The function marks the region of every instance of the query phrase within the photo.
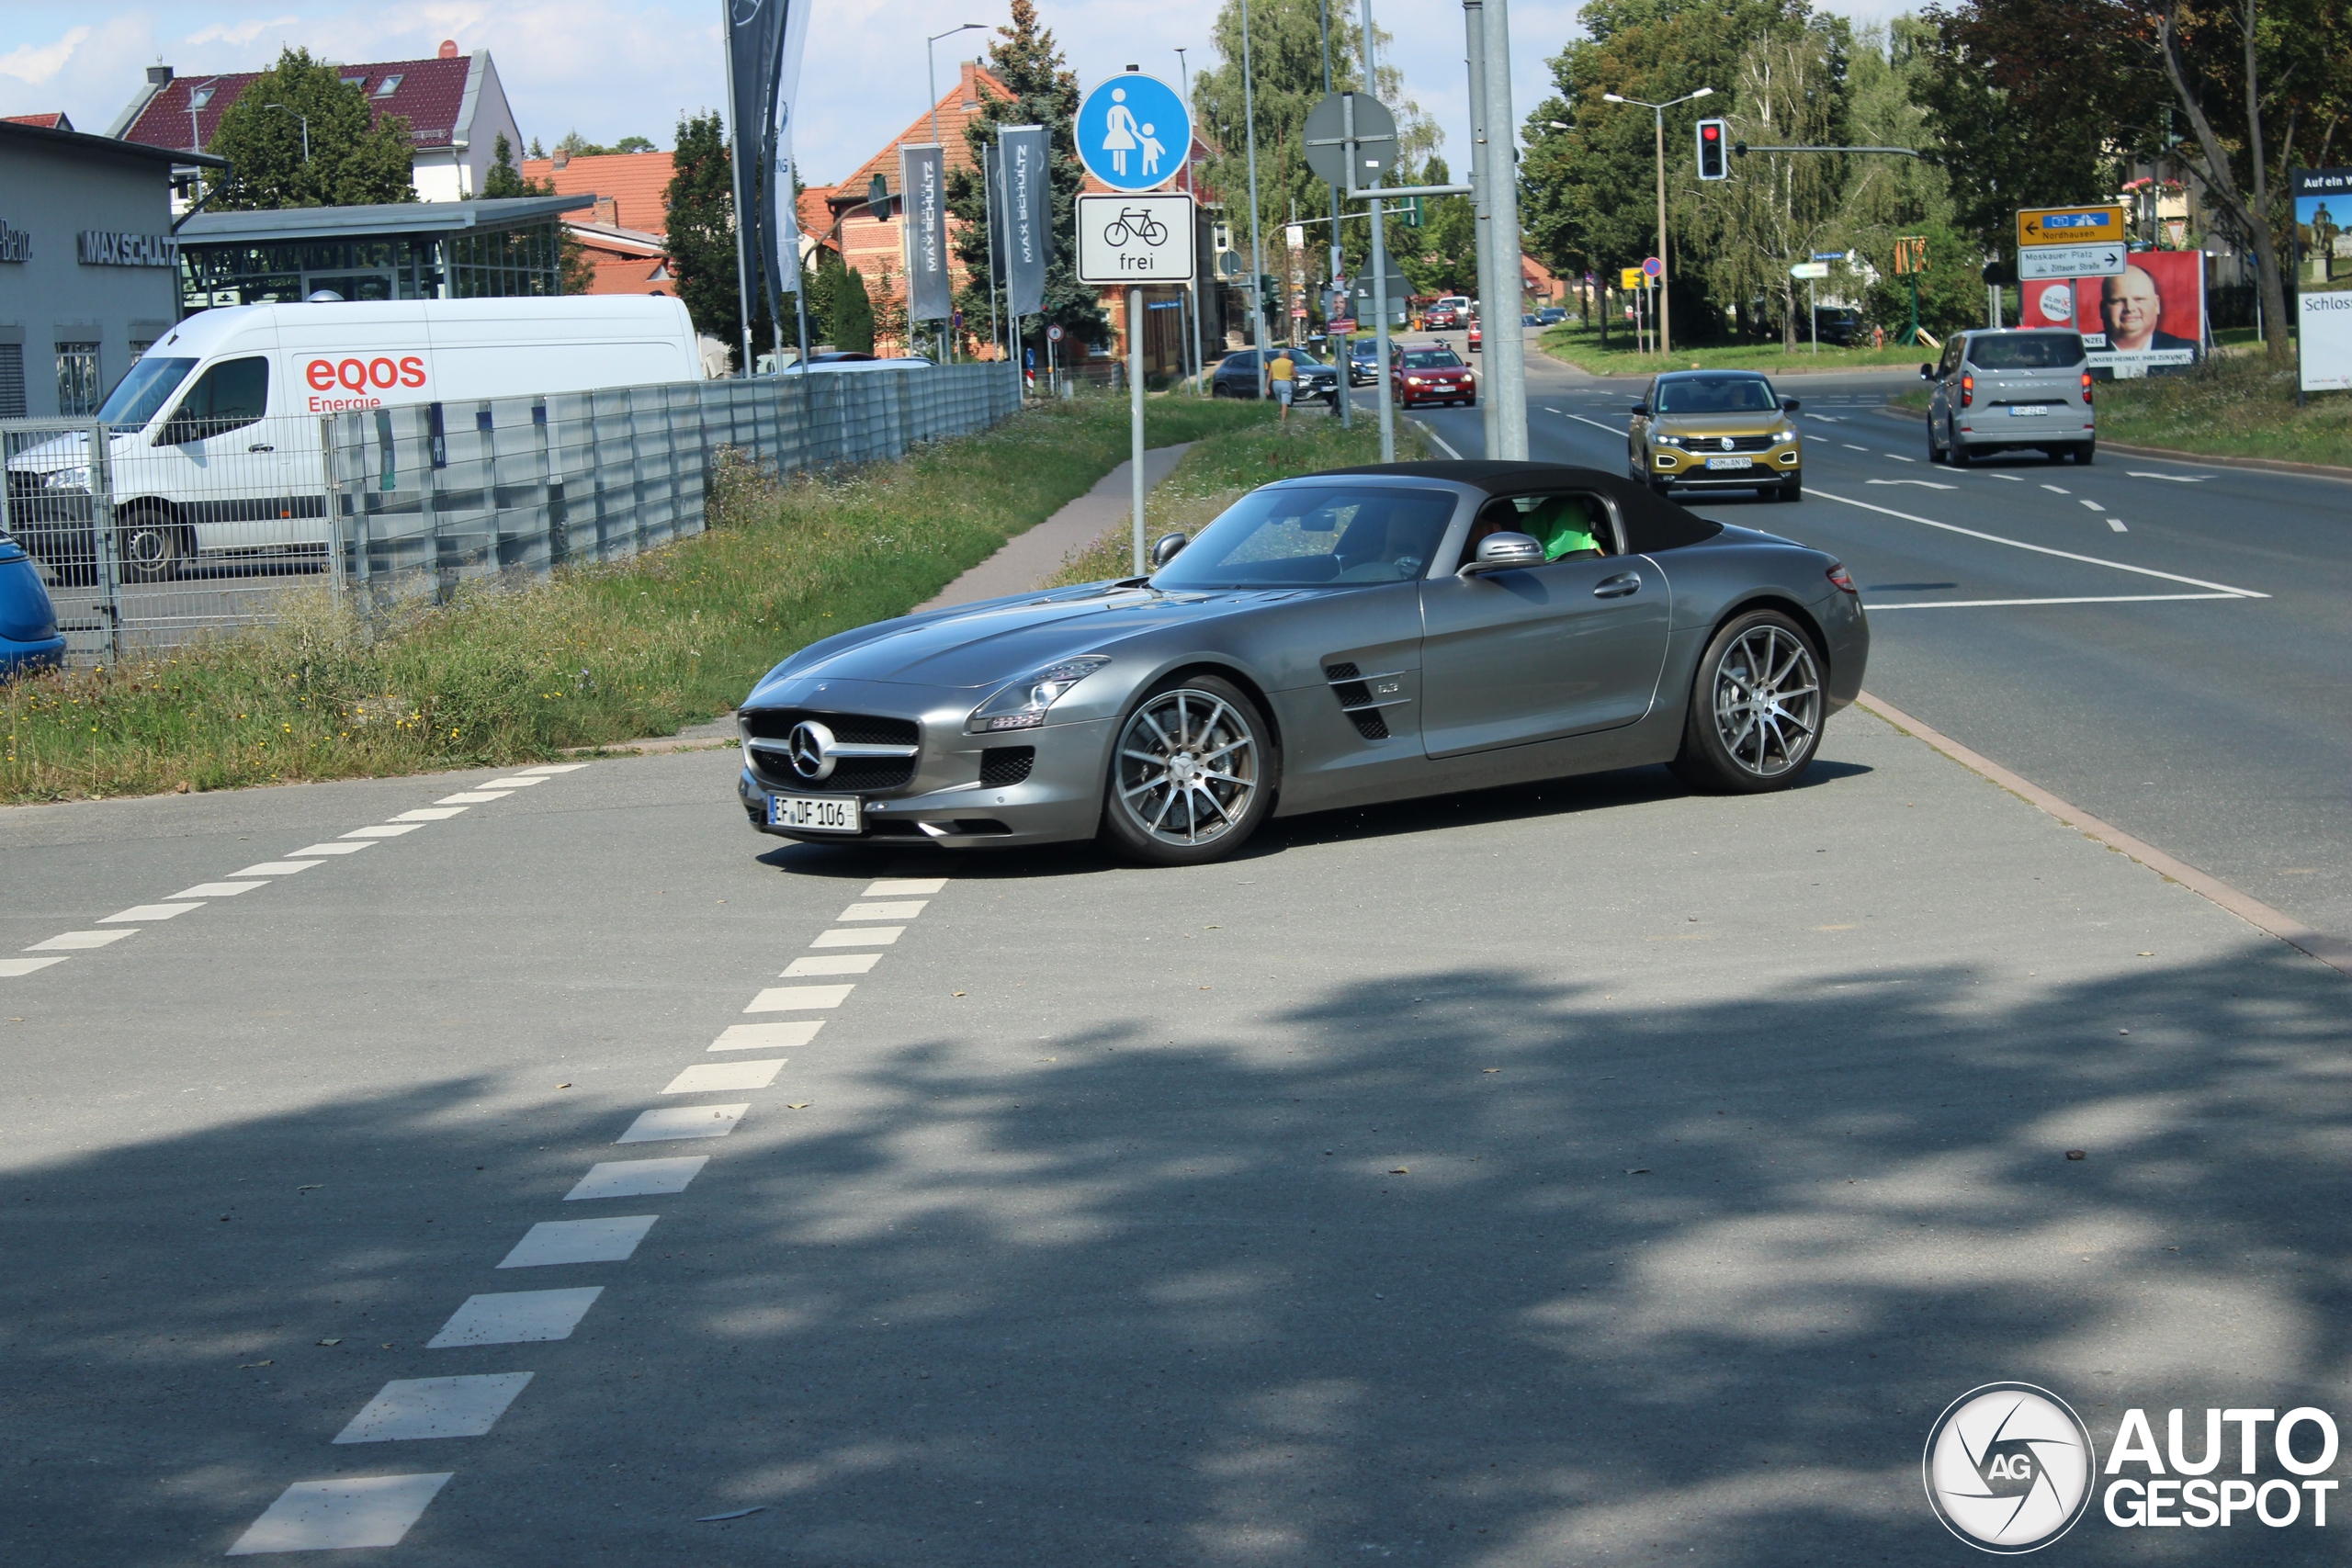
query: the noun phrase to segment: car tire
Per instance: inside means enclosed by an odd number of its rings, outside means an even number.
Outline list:
[[[1757,610],[1732,618],[1708,643],[1693,676],[1680,750],[1668,767],[1687,787],[1705,793],[1756,794],[1788,788],[1800,780],[1816,752],[1825,715],[1821,657],[1809,636],[1781,611]]]
[[[1803,485],[1801,477],[1792,477],[1780,484],[1775,491],[1774,500],[1783,503],[1799,502],[1803,495]]]
[[[2072,452],[2073,461],[2079,466],[2090,466],[2094,463],[2096,446],[2094,441],[2086,441],[2076,445]]]
[[[1962,468],[1969,468],[1973,461],[1968,446],[1955,436],[1948,448],[1948,462],[1952,467]]]
[[[1935,421],[1930,417],[1928,421],[1926,426],[1928,458],[1931,464],[1943,464],[1946,460],[1946,452],[1937,440]]]
[[[165,513],[151,505],[130,513],[116,523],[117,558],[125,581],[153,582],[175,579],[189,553],[185,531]]]
[[[1176,866],[1209,863],[1238,852],[1271,814],[1281,777],[1280,751],[1271,726],[1253,700],[1231,682],[1212,674],[1194,673],[1168,676],[1146,691],[1122,714],[1106,773],[1101,838],[1120,853],[1150,865]],[[1199,838],[1204,807],[1220,815],[1238,807],[1229,818],[1210,820],[1211,837]],[[1210,762],[1223,764],[1225,788],[1214,775],[1204,783],[1198,769]],[[1170,826],[1181,811],[1183,826]]]
[[[1669,498],[1670,483],[1662,479],[1649,479],[1647,485],[1654,494],[1662,499]]]
[[[1213,399],[1227,398],[1230,396],[1223,382],[1213,380],[1211,384],[1211,395]]]

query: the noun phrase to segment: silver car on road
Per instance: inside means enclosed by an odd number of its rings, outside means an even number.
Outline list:
[[[1932,387],[1926,430],[1930,460],[1965,467],[1974,457],[2021,447],[2038,449],[2053,461],[2066,457],[2084,466],[2094,460],[2096,437],[2093,379],[2083,338],[2072,329],[1990,329],[1960,333],[1948,340],[1939,362],[1921,366],[1920,374]]]
[[[1870,638],[1854,583],[1834,558],[1770,535],[1702,519],[1616,474],[1535,463],[1423,461],[1291,478],[1249,493],[1193,539],[1163,537],[1150,576],[1001,598],[874,624],[807,646],[767,674],[741,705],[740,801],[756,830],[805,840],[1001,847],[1097,838],[1146,863],[1194,863],[1233,853],[1270,818],[1659,762],[1696,788],[1754,793],[1793,784],[1815,754],[1825,721],[1860,689]]]

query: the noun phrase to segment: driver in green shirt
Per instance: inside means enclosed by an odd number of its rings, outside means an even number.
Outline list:
[[[1597,557],[1603,553],[1595,531],[1588,500],[1580,496],[1558,496],[1548,499],[1523,520],[1523,530],[1543,544],[1546,562],[1574,558]]]

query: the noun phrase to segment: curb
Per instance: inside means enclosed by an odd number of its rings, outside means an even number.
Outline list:
[[[2179,884],[2257,929],[2347,976],[2352,976],[2352,941],[2319,931],[2083,811],[1866,692],[1860,694],[1855,704],[2082,834]]]

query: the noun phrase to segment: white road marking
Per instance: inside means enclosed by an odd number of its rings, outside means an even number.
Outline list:
[[[485,1436],[534,1374],[526,1372],[480,1374],[389,1382],[333,1441],[336,1445]]]
[[[234,882],[224,881],[198,884],[170,897],[175,901],[233,897],[269,885],[263,881],[245,881]]]
[[[1951,491],[1958,488],[1951,484],[1913,479],[1872,479],[1865,481],[1868,485],[1880,486],[1913,486],[1939,491]]]
[[[602,1286],[538,1291],[470,1295],[425,1347],[429,1348],[562,1340],[569,1337],[582,1316],[602,1292]]]
[[[865,890],[861,897],[866,898],[931,895],[941,892],[946,885],[946,878],[934,877],[931,878],[890,878],[874,881]]]
[[[1866,446],[1851,444],[1841,443],[1845,449],[1858,451],[1869,451]]]
[[[699,1065],[684,1068],[661,1092],[666,1095],[703,1092],[735,1091],[768,1089],[787,1059],[780,1058]]]
[[[1917,460],[1908,457],[1891,453],[1882,454],[1890,459],[1909,463]]]
[[[582,763],[569,764],[551,764],[538,765],[515,771],[519,775],[556,775],[582,770],[589,765]]]
[[[798,957],[793,960],[780,975],[780,978],[792,978],[870,973],[882,955],[877,953],[857,953]]]
[[[394,825],[379,825],[361,829],[341,836],[345,839],[375,840],[398,837],[416,830],[423,825],[417,822]]]
[[[397,822],[424,822],[444,820],[463,813],[469,808],[463,806],[420,808],[398,814],[390,820]]]
[[[2078,504],[2096,511],[2105,512],[2103,503],[2091,500],[2078,498]]]
[[[228,1551],[227,1556],[397,1545],[454,1472],[347,1477],[297,1483],[288,1486]]]
[[[893,944],[907,928],[900,926],[876,926],[861,928],[842,928],[829,930],[819,934],[810,944],[814,948],[857,946],[880,946]]]
[[[288,860],[259,863],[232,874],[240,877],[290,875],[312,868],[321,863],[315,860]]]
[[[1578,415],[1569,414],[1566,417],[1604,431],[1613,435],[1627,435],[1630,430],[1624,426],[1611,425]]]
[[[2072,495],[2070,491],[2053,484],[2044,483],[2040,486],[2047,491],[2062,495]]]
[[[2186,475],[2134,470],[2126,470],[2128,477],[2154,479],[2173,482],[2196,483],[2215,476],[2208,475]]]
[[[854,987],[851,984],[827,987],[783,987],[763,988],[743,1010],[747,1013],[839,1007]]]
[[[440,798],[435,804],[441,806],[463,806],[490,802],[506,798],[510,791],[477,790],[460,793]]]
[[[201,902],[156,904],[137,906],[101,919],[99,924],[142,922],[164,920],[202,907]]]
[[[1560,409],[1545,406],[1544,411],[1566,417],[1565,412]]]
[[[1804,417],[1825,423],[1845,423],[1842,419],[1815,412],[1806,412]]]
[[[659,1217],[652,1214],[571,1221],[541,1222],[534,1225],[496,1267],[510,1269],[628,1260]]]
[[[2009,599],[1997,600],[1870,604],[1871,615],[1886,611],[1944,608],[1993,607],[2052,604],[2117,604],[2224,600],[2238,600],[2268,596],[2230,592],[2115,596],[2092,596]]]
[[[1422,422],[1417,421],[1432,441],[1451,457],[1456,460],[1462,460],[1461,454],[1447,442],[1432,428]]]
[[[334,842],[311,845],[291,852],[295,856],[345,855],[355,853],[373,846],[370,841],[363,840],[356,842]]]
[[[715,1052],[807,1046],[824,1025],[820,1019],[731,1025],[728,1027],[707,1050]]]
[[[2018,476],[2003,473],[1987,473],[1985,477],[2008,482],[2026,482]]]
[[[617,1140],[616,1144],[681,1140],[728,1135],[749,1108],[748,1103],[658,1109],[643,1111]]]
[[[2215,591],[2230,596],[2258,599],[2272,597],[2267,593],[2028,543],[1903,513],[1863,501],[1816,489],[1811,494],[1930,527],[2037,553]]]
[[[700,1156],[599,1162],[565,1195],[565,1201],[676,1193],[684,1190],[707,1163],[708,1156]]]
[[[39,958],[20,958],[0,959],[0,977],[19,977],[66,961],[66,957],[62,954]]]
[[[2123,533],[2128,532],[2128,527],[2119,519],[2109,518],[2106,520],[2113,532]]]
[[[927,904],[927,898],[911,901],[861,903],[852,905],[836,919],[842,921],[888,921],[910,920],[919,916]]]
[[[547,776],[517,776],[485,780],[478,788],[487,790],[492,789],[509,791],[548,782]]]
[[[26,952],[58,951],[77,951],[99,948],[138,933],[138,927],[107,931],[68,931],[28,947]]]

